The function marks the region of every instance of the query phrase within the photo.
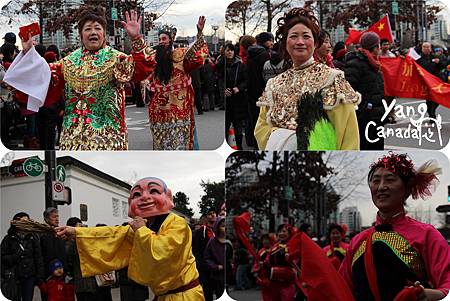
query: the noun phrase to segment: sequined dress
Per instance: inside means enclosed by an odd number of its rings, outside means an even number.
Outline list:
[[[386,224],[377,216],[375,231],[372,235],[372,246],[373,258],[377,276],[378,287],[381,300],[393,300],[398,293],[406,286],[418,281],[426,288],[432,288],[440,290],[447,296],[450,288],[450,248],[444,238],[433,226],[419,222],[401,213]],[[351,241],[347,253],[339,271],[353,292],[356,301],[369,301],[374,300],[366,274],[364,257],[368,233],[372,233],[370,228],[354,237]]]
[[[65,83],[65,110],[60,141],[60,150],[124,150],[128,149],[127,132],[125,121],[125,96],[123,84],[132,79],[134,72],[133,56],[129,56],[107,46],[97,51],[89,51],[83,48],[79,48],[63,59],[56,63],[51,65],[52,70],[61,70]]]
[[[298,68],[291,68],[268,81],[264,92],[257,104],[260,108],[260,112],[254,134],[258,143],[259,149],[264,150],[271,135],[279,129],[287,129],[295,131],[297,125],[296,121],[297,115],[297,102],[302,94],[306,92],[312,93],[323,88],[323,106],[330,121],[333,126],[336,133],[336,149],[359,149],[359,142],[358,127],[355,110],[355,106],[360,102],[360,94],[354,91],[346,80],[342,71],[330,68],[322,63],[314,62],[312,58],[302,66]]]
[[[202,36],[198,36],[196,42],[189,48],[177,48],[173,50],[173,71],[170,80],[166,85],[162,84],[155,74],[150,74],[148,88],[152,94],[152,98],[148,106],[148,110],[151,130],[153,137],[153,150],[192,150],[194,146],[194,130],[195,126],[194,113],[194,94],[189,73],[203,64],[203,56],[207,54],[207,49]],[[156,64],[153,54],[153,62]]]

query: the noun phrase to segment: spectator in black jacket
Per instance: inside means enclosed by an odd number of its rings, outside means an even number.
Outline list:
[[[41,253],[38,236],[32,233],[25,233],[18,230],[15,226],[11,225],[6,236],[1,243],[1,270],[2,292],[6,298],[13,300],[31,301],[33,299],[34,285],[42,281],[44,272],[43,267]],[[14,215],[13,220],[18,220],[29,219],[29,214],[21,212]]]
[[[203,289],[204,293],[205,299],[208,300],[212,299],[213,292],[212,287],[212,283],[210,277],[211,276],[210,271],[207,266],[204,257],[204,253],[206,246],[210,239],[214,237],[213,227],[215,223],[217,214],[215,208],[210,208],[207,213],[207,222],[198,229],[194,231],[192,241],[192,251],[194,256],[196,260],[196,266],[199,273],[199,279]]]
[[[381,119],[385,111],[382,102],[384,98],[384,83],[381,70],[381,66],[378,57],[380,50],[380,38],[375,32],[367,32],[362,35],[360,40],[361,48],[354,52],[348,54],[345,67],[345,79],[349,82],[353,89],[361,94],[361,102],[358,106],[357,114],[360,140],[360,150],[384,150],[384,138],[377,136],[377,127],[384,125]],[[366,130],[368,135],[366,136]]]
[[[247,51],[247,78],[251,78],[252,80],[248,82],[247,90],[248,96],[249,120],[247,131],[247,145],[253,147],[257,147],[256,141],[253,134],[259,114],[259,107],[256,106],[256,103],[261,96],[265,88],[265,83],[262,73],[265,62],[270,59],[274,38],[272,33],[268,32],[262,32],[256,36],[257,45],[250,46]]]
[[[438,58],[434,57],[432,54],[432,48],[431,43],[427,42],[423,42],[421,49],[421,56],[416,62],[427,71],[431,74],[440,77],[440,72],[441,68],[445,68],[442,61]],[[427,112],[430,118],[436,118],[436,110],[439,105],[431,100],[426,100],[427,108]]]
[[[66,250],[65,241],[56,237],[54,234],[49,233],[45,233],[40,236],[40,243],[42,255],[42,260],[44,268],[44,280],[51,276],[51,274],[47,267],[49,266],[52,261],[56,259],[60,260],[63,264],[63,266],[67,266]],[[59,214],[57,209],[53,207],[50,207],[45,210],[43,214],[45,223],[50,226],[55,228],[59,226]],[[41,293],[41,297],[43,301],[47,301],[47,296]]]
[[[75,240],[67,240],[66,243],[67,268],[65,269],[66,273],[73,276],[73,279],[71,279],[75,287],[75,292],[77,301],[88,301],[95,300],[95,294],[97,290],[97,286],[96,281],[94,276],[88,277],[82,277],[80,267],[80,260],[78,254]],[[67,220],[66,225],[74,227],[82,227],[82,221],[76,217],[72,217]]]
[[[241,60],[235,55],[234,46],[231,44],[227,44],[225,48],[224,64],[225,70],[225,95],[226,99],[225,128],[225,137],[227,137],[228,130],[232,124],[235,131],[237,149],[242,150],[242,146],[243,134],[245,130],[247,116],[247,100],[246,96],[247,78],[245,67]]]

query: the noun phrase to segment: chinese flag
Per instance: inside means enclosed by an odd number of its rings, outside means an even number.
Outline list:
[[[354,44],[358,44],[360,40],[360,38],[364,31],[359,31],[355,29],[351,28],[349,28],[349,35],[346,41],[345,42],[346,45]]]
[[[371,31],[376,33],[379,35],[380,39],[386,38],[391,43],[393,42],[393,38],[392,36],[391,29],[388,17],[388,15],[385,15],[384,17],[377,22],[370,26],[367,30],[363,31],[359,31],[355,29],[351,28],[349,30],[349,36],[345,42],[346,45],[354,44],[358,44],[360,40],[361,35],[365,32],[367,31]]]
[[[444,82],[439,78],[429,73],[419,65],[411,57],[407,56],[404,58],[380,58],[381,66],[384,80],[385,94],[387,96],[391,96],[407,98],[429,99],[450,109],[450,84]]]
[[[369,28],[367,31],[371,31],[377,33],[381,39],[385,38],[386,39],[391,43],[393,42],[393,38],[392,36],[391,29],[388,17],[386,14],[383,18],[371,26]]]
[[[289,253],[289,260],[301,259],[301,263],[300,267],[301,271],[301,276],[297,279],[296,283],[303,291],[309,301],[321,301],[325,300],[344,301],[353,301],[354,299],[351,291],[345,281],[332,264],[330,260],[326,256],[321,248],[305,234],[301,232],[292,237],[287,245]]]

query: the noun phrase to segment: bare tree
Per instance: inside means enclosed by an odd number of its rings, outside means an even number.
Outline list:
[[[261,13],[257,11],[254,2],[247,0],[239,0],[231,3],[227,8],[225,15],[225,27],[232,33],[237,36],[246,35],[253,35],[257,28],[261,26],[263,21],[263,18]]]

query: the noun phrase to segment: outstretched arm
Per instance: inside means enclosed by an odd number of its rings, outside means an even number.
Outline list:
[[[204,16],[200,16],[197,23],[197,39],[191,47],[187,51],[184,58],[185,61],[184,64],[185,71],[188,73],[193,70],[201,66],[203,62],[202,52],[207,53],[207,49],[206,44],[203,37],[203,30],[206,22],[206,18]]]

